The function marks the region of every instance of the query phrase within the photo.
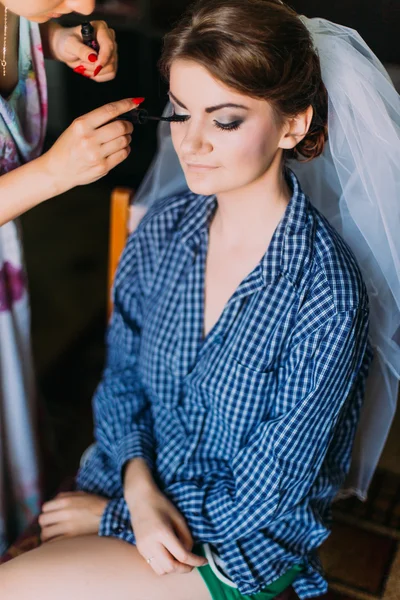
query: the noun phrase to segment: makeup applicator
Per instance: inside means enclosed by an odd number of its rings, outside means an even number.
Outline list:
[[[179,122],[186,121],[188,117],[185,115],[173,115],[169,117],[155,116],[149,115],[147,110],[143,109],[133,110],[118,117],[117,120],[126,120],[131,122],[134,124],[145,125],[149,121]]]

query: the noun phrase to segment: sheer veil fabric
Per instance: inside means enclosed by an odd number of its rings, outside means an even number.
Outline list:
[[[375,354],[367,383],[366,394],[354,447],[351,468],[341,494],[346,495],[354,494],[362,499],[366,497],[369,484],[383,448],[396,408],[400,368],[400,98],[383,66],[356,31],[320,18],[301,18],[309,30],[320,58],[323,79],[329,95],[328,125],[329,139],[322,155],[308,163],[290,161],[289,166],[297,175],[304,190],[313,203],[339,232],[354,252],[363,275],[369,294],[371,313],[370,338]],[[147,208],[159,199],[186,190],[187,185],[171,140],[169,123],[161,123],[158,132],[159,150],[138,192],[137,202]],[[165,114],[171,109],[167,105]]]

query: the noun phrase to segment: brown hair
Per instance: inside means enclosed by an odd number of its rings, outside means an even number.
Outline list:
[[[160,62],[161,73],[168,79],[172,62],[178,58],[192,60],[202,65],[216,78],[233,89],[251,97],[267,100],[272,106],[279,121],[302,113],[311,105],[313,109],[313,118],[307,135],[291,150],[285,151],[284,157],[311,160],[322,153],[327,136],[327,91],[322,81],[319,58],[314,49],[309,32],[294,10],[276,0],[201,0],[190,8],[178,25],[165,37],[163,53]]]

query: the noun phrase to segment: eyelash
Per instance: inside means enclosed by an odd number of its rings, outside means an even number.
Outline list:
[[[241,125],[243,121],[239,120],[234,121],[228,124],[222,124],[215,120],[214,121],[215,127],[223,131],[234,131],[238,129]],[[170,122],[179,123],[184,123],[190,119],[190,115],[178,115],[175,113],[173,113],[170,118]]]

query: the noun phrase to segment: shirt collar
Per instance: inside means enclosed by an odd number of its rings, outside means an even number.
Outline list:
[[[201,235],[208,227],[214,213],[217,207],[217,203],[216,196],[207,196],[192,194],[188,208],[180,224],[180,236],[183,243],[193,250],[200,242]]]
[[[303,192],[296,176],[291,170],[286,168],[286,179],[292,191],[292,195],[284,214],[277,226],[273,235],[269,246],[260,264],[262,269],[264,281],[267,285],[283,272],[295,285],[303,272],[304,264],[311,248],[310,234],[307,225],[309,221],[310,205],[309,201]]]
[[[302,191],[297,176],[287,167],[286,172],[286,178],[292,193],[291,198],[281,219],[273,235],[269,246],[260,263],[261,275],[265,284],[269,283],[279,275],[285,272],[295,284],[302,271],[305,255],[304,251],[306,238],[304,231],[308,222],[310,207],[308,199]],[[181,222],[180,229],[180,236],[184,245],[194,251],[201,242],[202,234],[208,227],[217,206],[216,196],[203,196],[191,194],[189,206]]]

